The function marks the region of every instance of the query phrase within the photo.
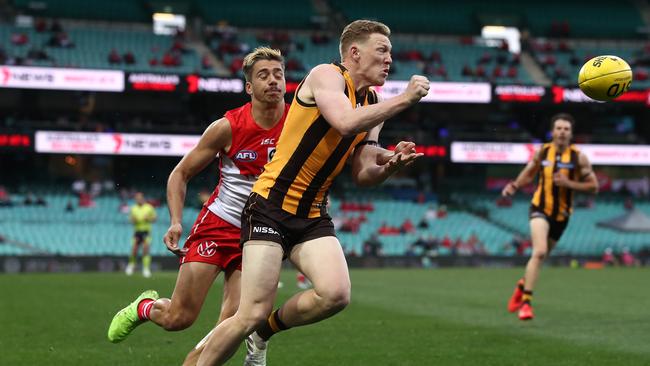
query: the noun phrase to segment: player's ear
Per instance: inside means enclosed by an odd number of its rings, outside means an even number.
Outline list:
[[[248,81],[246,81],[245,86],[245,90],[248,95],[252,95],[253,91],[252,83]]]
[[[360,51],[359,47],[355,44],[350,47],[349,52],[350,55],[354,61],[359,61],[360,55]]]

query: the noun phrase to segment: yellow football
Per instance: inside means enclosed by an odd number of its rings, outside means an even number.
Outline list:
[[[578,78],[578,84],[583,93],[593,99],[601,101],[608,101],[618,97],[628,90],[631,84],[633,77],[631,69],[627,62],[620,57],[609,55],[605,55],[592,58],[584,64],[580,70]]]

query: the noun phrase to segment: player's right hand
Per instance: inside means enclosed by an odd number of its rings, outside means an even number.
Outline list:
[[[184,256],[188,249],[179,247],[179,240],[181,236],[182,232],[182,228],[181,224],[171,224],[164,236],[163,241],[169,251],[180,257]]]
[[[516,193],[517,189],[513,182],[509,182],[503,189],[502,192],[502,196],[505,197],[513,196]]]
[[[405,96],[409,102],[413,104],[418,102],[422,98],[427,95],[430,87],[430,82],[426,77],[419,75],[413,75],[410,80],[404,93]]]

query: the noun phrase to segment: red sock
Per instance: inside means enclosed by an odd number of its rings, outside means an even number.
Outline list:
[[[153,306],[154,300],[152,299],[144,299],[138,304],[137,313],[140,320],[148,320],[150,315],[151,310]]]

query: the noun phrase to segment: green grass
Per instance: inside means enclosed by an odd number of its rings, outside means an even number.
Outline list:
[[[623,365],[650,365],[650,292],[648,288],[649,269],[610,269],[594,271],[548,268],[543,271],[534,302],[537,318],[531,322],[522,322],[505,310],[505,304],[522,269],[369,270],[352,270],[353,292],[351,305],[335,317],[314,325],[291,330],[273,338],[268,358],[268,365]],[[157,273],[150,281],[139,277],[128,278],[120,274],[37,274],[0,276],[0,365],[179,365],[187,352],[211,327],[218,314],[221,284],[215,285],[200,317],[192,328],[182,332],[168,333],[150,324],[141,325],[126,342],[115,345],[106,340],[107,325],[114,313],[146,288],[155,288],[163,295],[171,294],[176,273]],[[284,299],[296,291],[293,272],[285,272],[279,298]],[[242,365],[242,347],[229,364]]]

